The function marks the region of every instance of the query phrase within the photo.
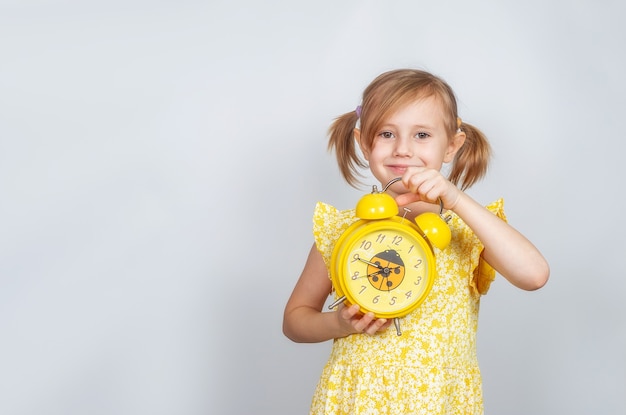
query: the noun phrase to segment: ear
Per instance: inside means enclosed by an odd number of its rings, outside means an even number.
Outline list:
[[[361,134],[360,129],[356,128],[353,130],[354,138],[357,142],[366,161],[369,161],[369,156],[370,152],[369,148],[364,145],[361,139]]]
[[[459,131],[454,136],[449,142],[444,156],[444,162],[447,163],[453,161],[454,157],[458,151],[462,146],[466,140],[466,136],[465,132]]]

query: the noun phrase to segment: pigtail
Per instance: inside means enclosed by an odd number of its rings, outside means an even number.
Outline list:
[[[329,134],[328,151],[335,151],[338,164],[341,173],[345,180],[353,187],[358,187],[359,181],[358,177],[363,177],[359,169],[367,168],[367,163],[358,155],[354,136],[354,131],[358,118],[358,116],[355,111],[351,111],[336,118],[329,129]]]
[[[455,156],[451,171],[449,176],[449,180],[456,185],[460,186],[461,190],[465,190],[470,187],[478,181],[486,174],[491,154],[491,148],[485,135],[478,128],[466,123],[462,123],[460,128],[466,135],[466,140]]]

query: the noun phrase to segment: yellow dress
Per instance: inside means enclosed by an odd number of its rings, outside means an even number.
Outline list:
[[[415,310],[401,319],[402,335],[398,336],[393,326],[373,336],[358,334],[334,340],[330,357],[324,368],[313,397],[310,414],[342,415],[391,414],[462,415],[483,413],[482,386],[476,351],[476,335],[480,295],[486,293],[496,273],[480,256],[483,246],[468,226],[457,216],[450,212],[451,244],[443,252],[435,248],[438,275],[426,300]],[[353,210],[342,211],[323,203],[318,203],[314,212],[314,234],[316,245],[328,267],[334,243],[342,232],[357,219]],[[486,206],[493,213],[504,220],[503,199]]]

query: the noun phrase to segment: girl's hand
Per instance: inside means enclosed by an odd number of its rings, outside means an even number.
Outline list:
[[[406,170],[402,177],[402,182],[409,191],[396,197],[396,202],[401,206],[420,201],[426,202],[434,204],[439,204],[439,198],[443,202],[444,208],[453,210],[457,203],[462,192],[453,184],[442,175],[438,170],[422,167],[411,167]]]
[[[360,308],[358,305],[354,305],[347,307],[341,305],[339,309],[336,313],[338,317],[340,326],[345,329],[346,335],[358,333],[364,333],[370,335],[372,335],[387,328],[391,324],[391,320],[383,319],[376,319],[373,313],[369,312],[365,314],[360,314]]]

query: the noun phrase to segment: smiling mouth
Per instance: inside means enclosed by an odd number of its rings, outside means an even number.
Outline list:
[[[409,166],[403,165],[388,165],[387,168],[393,172],[393,173],[401,175],[406,171]]]

